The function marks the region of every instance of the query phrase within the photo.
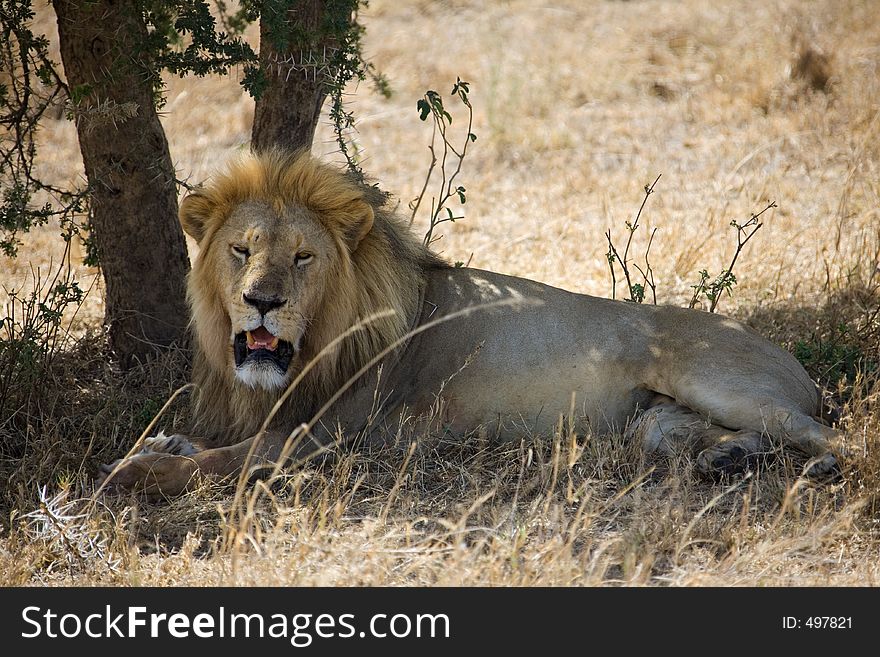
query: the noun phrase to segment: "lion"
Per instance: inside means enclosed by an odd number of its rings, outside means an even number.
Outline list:
[[[387,442],[402,425],[425,429],[434,418],[447,434],[468,436],[478,428],[498,441],[551,432],[562,416],[594,436],[620,431],[648,452],[668,453],[685,444],[696,451],[695,469],[708,474],[737,471],[776,438],[807,453],[809,473],[818,477],[837,472],[841,432],[820,422],[821,401],[817,387],[794,356],[736,320],[699,310],[638,304],[573,293],[531,280],[450,264],[430,251],[392,208],[386,195],[306,153],[269,152],[246,155],[182,200],[179,213],[183,228],[200,246],[187,284],[194,344],[194,437],[179,434],[149,438],[143,451],[100,468],[102,484],[159,495],[181,494],[203,475],[229,477],[258,468],[301,462],[347,441]]]

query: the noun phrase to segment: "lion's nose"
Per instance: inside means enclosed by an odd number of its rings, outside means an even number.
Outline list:
[[[287,303],[287,299],[282,299],[275,296],[267,296],[256,293],[243,293],[243,299],[245,303],[254,307],[264,316],[270,311],[280,307]]]

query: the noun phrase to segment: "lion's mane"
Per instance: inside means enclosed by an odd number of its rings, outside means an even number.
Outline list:
[[[322,308],[312,311],[313,321],[305,335],[302,352],[307,361],[358,321],[390,309],[393,313],[348,336],[339,347],[320,359],[290,397],[272,424],[289,430],[298,423],[309,420],[317,408],[371,358],[410,330],[418,312],[427,269],[447,266],[418,240],[404,219],[395,215],[385,194],[330,165],[319,162],[306,153],[269,152],[244,156],[187,198],[181,206],[181,220],[189,232],[197,237],[201,249],[187,282],[194,344],[193,380],[196,385],[194,404],[194,430],[228,444],[257,432],[281,393],[250,388],[237,381],[229,364],[231,323],[223,304],[224,287],[212,265],[211,251],[226,247],[214,244],[213,236],[237,205],[248,200],[260,200],[277,208],[292,204],[304,206],[318,217],[335,242],[340,265],[333,273]],[[352,253],[345,238],[354,208],[366,201],[373,209],[373,226]]]

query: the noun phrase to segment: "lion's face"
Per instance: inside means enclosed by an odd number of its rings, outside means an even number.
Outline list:
[[[230,323],[228,359],[237,379],[250,386],[270,390],[284,386],[296,368],[290,365],[299,359],[308,328],[314,319],[314,309],[319,308],[325,291],[324,281],[338,266],[338,254],[330,234],[303,208],[294,206],[275,209],[261,201],[248,201],[235,208],[212,238],[211,266],[221,285],[219,292]]]
[[[331,168],[301,156],[272,153],[241,160],[207,186],[193,191],[181,201],[180,216],[185,231],[197,241],[201,249],[191,272],[188,289],[198,347],[214,374],[227,375],[249,387],[272,391],[284,387],[321,349],[356,321],[360,313],[356,301],[353,255],[373,226],[374,214],[359,188]]]

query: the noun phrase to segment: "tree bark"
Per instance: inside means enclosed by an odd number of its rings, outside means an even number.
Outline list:
[[[91,194],[91,221],[106,286],[105,317],[111,346],[124,368],[161,348],[183,340],[188,316],[185,300],[185,279],[190,267],[185,242],[177,217],[177,189],[167,141],[155,108],[151,66],[143,47],[148,33],[136,0],[52,0],[58,22],[62,60],[73,98],[83,95],[74,108],[80,147]]]
[[[252,134],[252,149],[258,152],[274,147],[290,150],[310,149],[322,107],[335,74],[332,58],[337,42],[328,29],[328,9],[324,0],[289,0],[287,9],[282,17],[272,13],[268,2],[264,7],[260,22],[260,65],[267,78],[267,85],[256,102]],[[345,16],[342,20],[350,20],[350,16]]]

